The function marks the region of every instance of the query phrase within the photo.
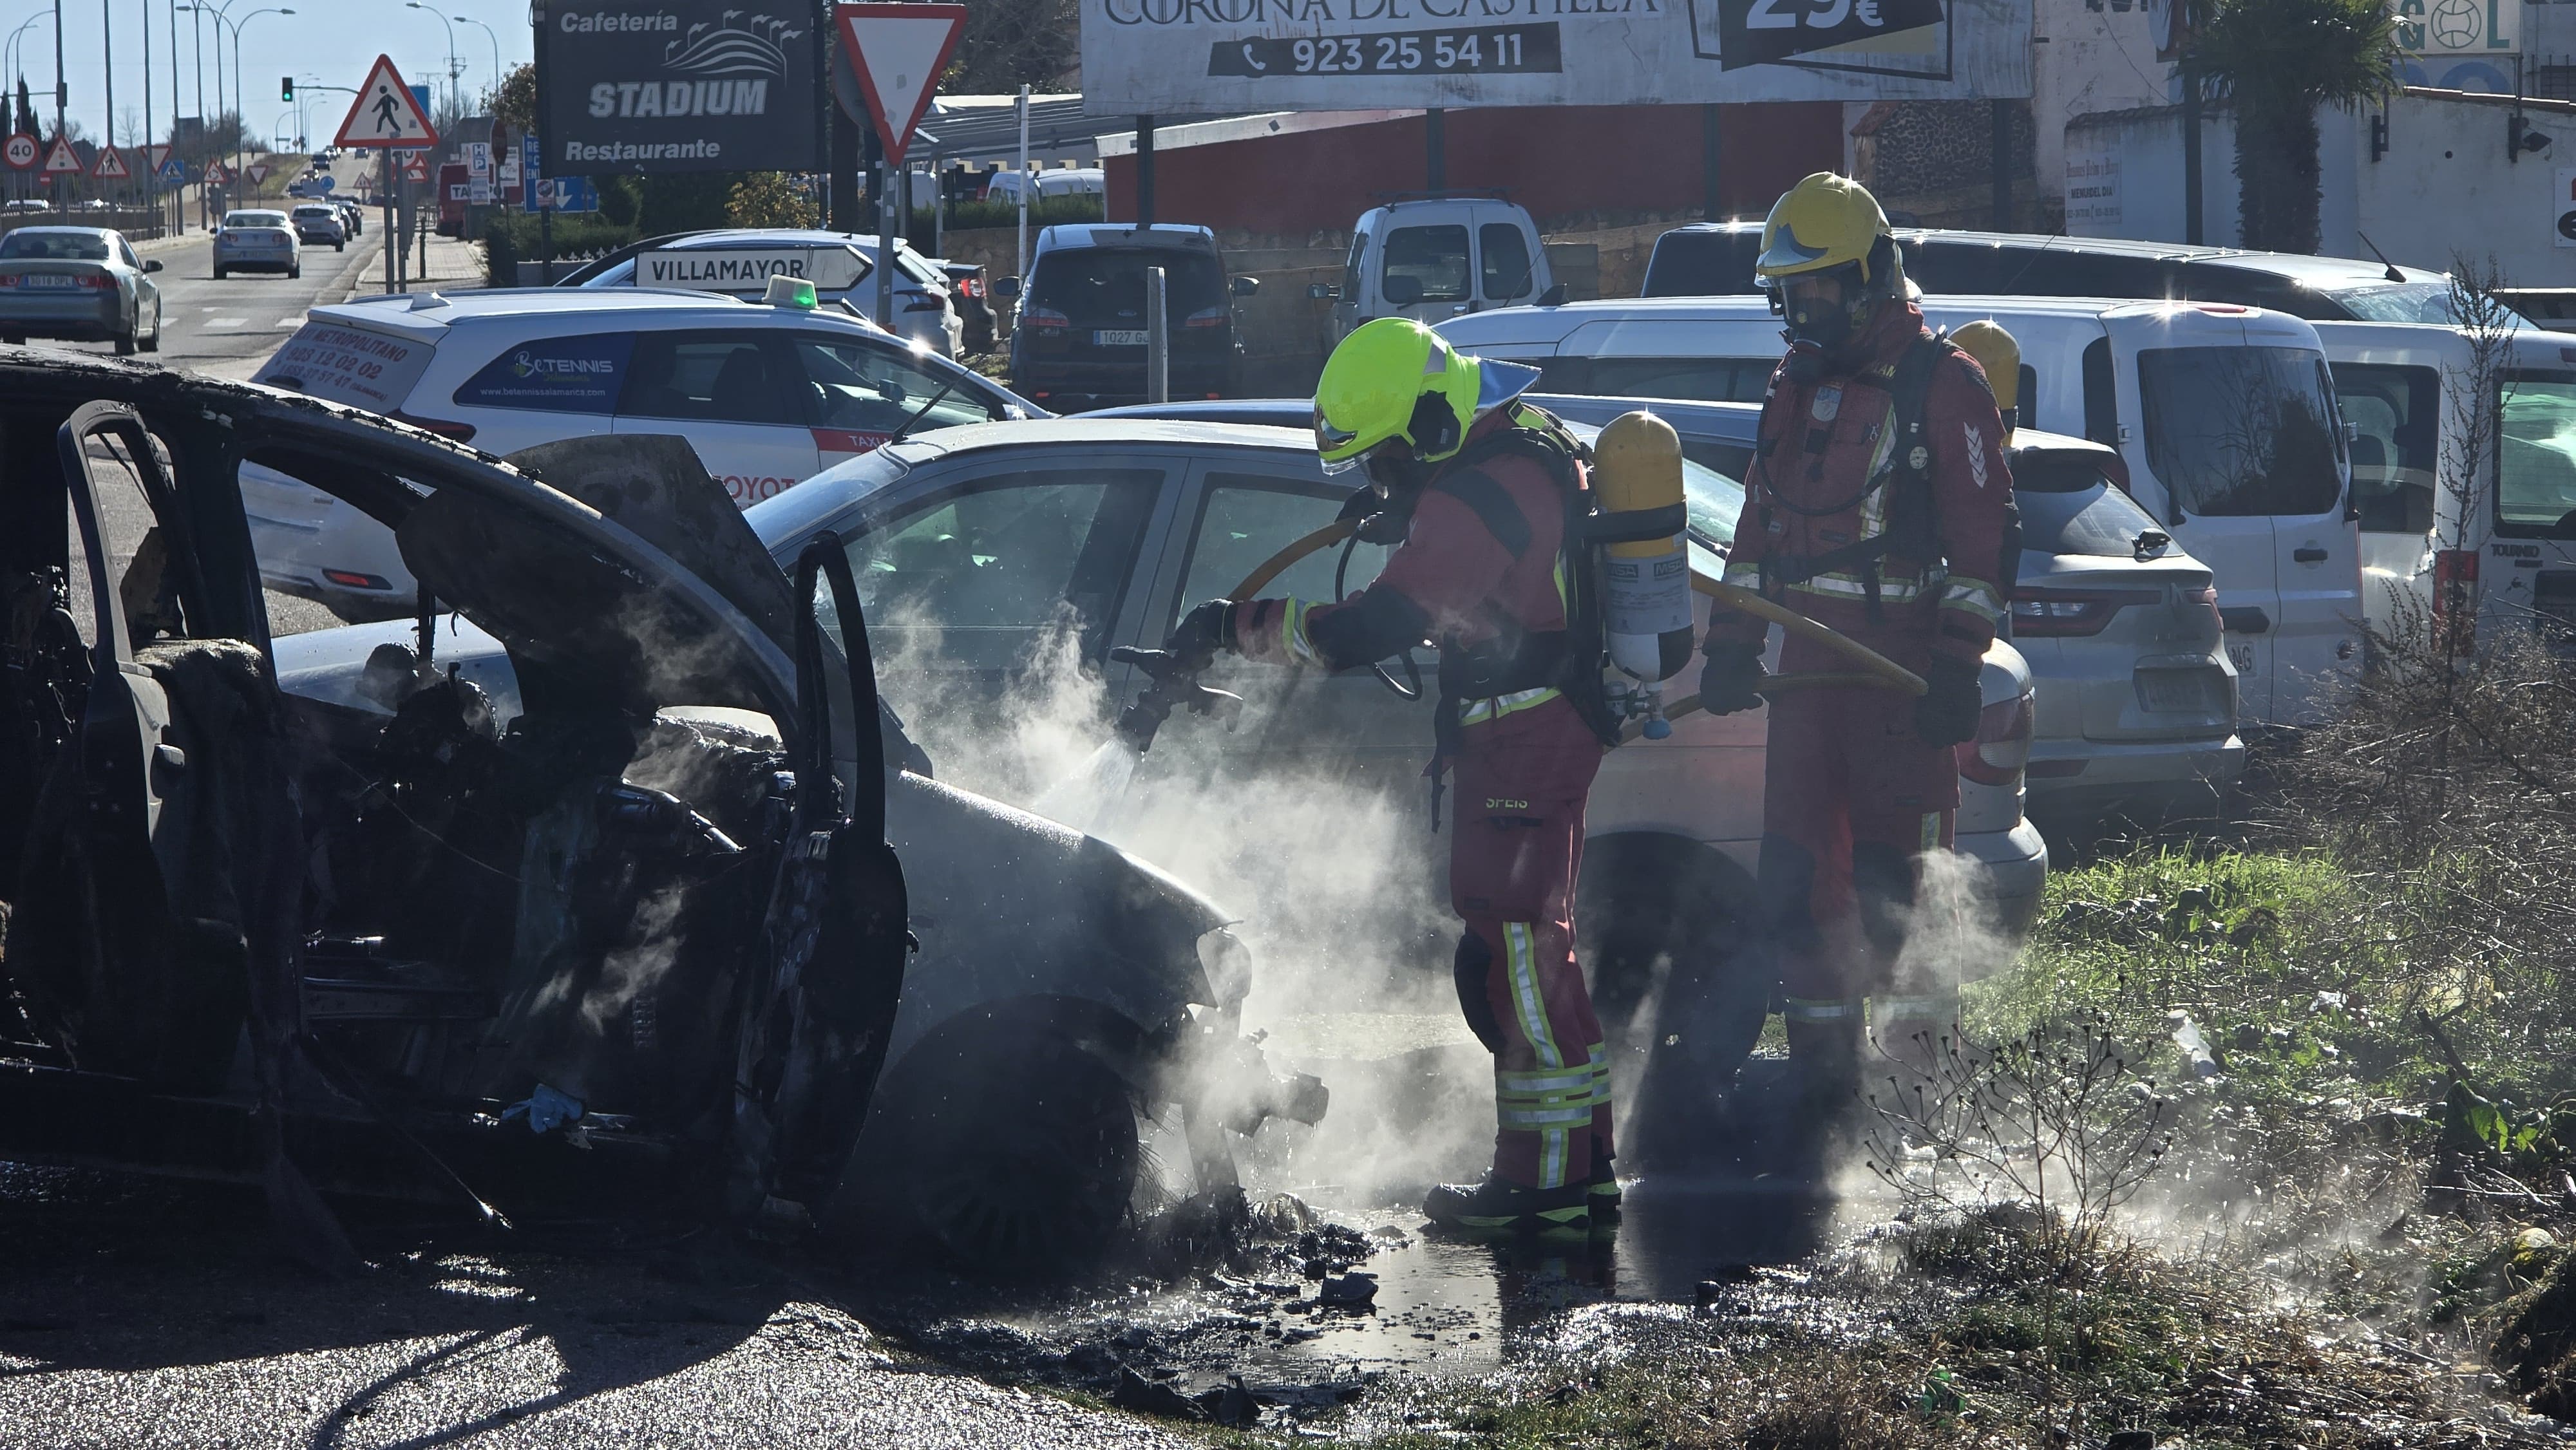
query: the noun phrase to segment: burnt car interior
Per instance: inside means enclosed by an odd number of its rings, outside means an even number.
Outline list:
[[[742,1214],[790,1212],[831,1189],[880,1063],[905,953],[901,871],[884,843],[884,781],[862,782],[845,817],[824,732],[800,728],[794,698],[821,699],[822,655],[763,663],[758,636],[716,596],[674,589],[580,528],[583,507],[557,495],[553,515],[494,490],[508,471],[478,455],[329,408],[178,376],[1,358],[0,595],[0,729],[0,881],[8,884],[0,1047],[23,1098],[68,1077],[157,1105],[148,1115],[66,1110],[21,1123],[16,1146],[67,1158],[176,1157],[203,1172],[278,1178],[281,1158],[343,1190],[468,1175],[492,1152],[595,1170],[619,1154],[682,1170],[697,1199]],[[266,660],[267,619],[232,477],[246,458],[325,490],[391,527],[425,591],[414,643],[378,647],[362,685],[392,716],[280,693]],[[502,727],[479,687],[439,666],[430,594],[506,643],[524,711]],[[872,673],[833,669],[866,725],[877,716]],[[861,966],[826,981],[803,971],[820,948]],[[418,1134],[480,1127],[440,1160]],[[117,538],[119,520],[149,519],[139,538]]]

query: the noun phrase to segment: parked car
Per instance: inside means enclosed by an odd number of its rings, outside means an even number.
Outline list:
[[[2131,493],[2180,548],[2214,572],[2244,727],[2307,725],[2330,713],[2359,669],[2362,608],[2358,536],[2349,514],[2349,456],[2327,363],[2314,326],[2292,316],[2229,304],[1929,296],[1922,305],[1932,323],[1952,328],[1980,318],[2001,323],[2021,345],[2020,417],[2037,429],[2094,440],[2119,451]],[[1733,296],[1592,302],[1489,312],[1441,323],[1440,330],[1463,349],[1540,366],[1550,391],[1730,401],[1759,400],[1782,353],[1781,326],[1762,297]]]
[[[906,1216],[976,1262],[1094,1249],[1128,1213],[1140,1159],[1136,1114],[1179,1107],[1201,1183],[1232,1182],[1231,1141],[1273,1107],[1319,1116],[1316,1086],[1273,1080],[1235,1023],[1255,965],[1216,905],[1107,845],[945,784],[836,648],[797,650],[802,600],[680,440],[580,439],[501,460],[358,411],[249,384],[23,351],[0,356],[0,387],[33,437],[61,432],[71,466],[9,470],[0,508],[82,524],[14,541],[0,586],[103,628],[38,630],[12,665],[33,688],[1,694],[0,893],[13,909],[0,991],[0,1156],[458,1202],[452,1163],[504,1209],[570,1194],[596,1212],[641,1202],[741,1222],[796,1223],[769,1195],[823,1214],[852,1149],[902,1172],[853,1174],[843,1193]],[[240,535],[234,463],[246,455],[386,517],[453,618],[401,641],[270,637]],[[145,495],[155,552],[101,505],[108,435],[157,475]],[[789,875],[845,809],[857,817],[823,891]],[[471,670],[444,671],[451,629],[489,647]],[[845,844],[889,844],[846,874]]]
[[[1025,188],[1032,201],[1061,196],[1087,195],[1106,196],[1105,171],[1098,167],[1035,168],[1030,174],[1033,186],[1017,170],[1001,169],[993,172],[982,193],[982,200],[1016,204]]]
[[[2449,285],[2442,274],[2380,262],[2141,241],[1903,227],[1895,230],[1908,278],[1928,294],[2113,298],[2205,301],[2263,308],[2314,321],[2447,322]],[[1752,260],[1760,248],[1761,222],[1696,223],[1664,233],[1651,256],[1641,293],[1649,298],[1757,293]]]
[[[543,289],[371,296],[317,308],[256,374],[261,382],[364,409],[500,453],[572,436],[667,432],[687,437],[738,505],[747,506],[896,435],[1038,412],[998,384],[899,342],[835,309],[747,302],[710,294],[620,289]],[[245,468],[245,497],[255,546],[269,586],[319,600],[347,618],[375,618],[411,609],[413,576],[386,526],[369,516],[253,465]]]
[[[107,229],[54,226],[21,226],[0,236],[0,341],[16,346],[30,337],[113,342],[119,355],[161,350],[163,306],[160,288],[150,275],[164,270],[161,261],[138,259],[122,233]]]
[[[348,235],[341,209],[325,202],[311,202],[295,206],[290,214],[299,243],[315,245],[328,244],[336,251],[344,250]]]
[[[906,441],[833,470],[744,516],[777,559],[789,558],[826,527],[844,537],[874,613],[870,636],[880,659],[934,660],[953,710],[993,689],[1071,621],[1086,672],[1098,671],[1113,702],[1130,699],[1141,681],[1108,653],[1117,644],[1158,645],[1184,608],[1227,591],[1259,562],[1335,517],[1351,489],[1322,472],[1304,403],[1292,428],[1115,415],[982,425]],[[1630,1066],[1689,1021],[1687,1055],[1729,1072],[1762,1025],[1770,986],[1727,974],[1736,923],[1752,889],[1762,793],[1763,719],[1686,714],[1663,741],[1637,741],[1611,752],[1591,793],[1582,905],[1596,991]],[[1365,670],[1283,683],[1286,672],[1228,659],[1204,677],[1255,702],[1229,734],[1201,722],[1196,745],[1150,751],[1129,795],[1151,801],[1161,760],[1191,779],[1212,768],[1243,779],[1321,769],[1336,783],[1368,786],[1412,807],[1432,729],[1426,704],[1401,700]],[[2046,848],[2022,814],[2021,769],[2030,744],[2031,674],[2009,643],[1986,656],[1981,732],[1960,756],[1969,773],[1957,826],[1961,848],[1985,863],[1992,912],[2013,932],[2032,920],[2046,868]],[[1734,481],[1695,465],[1687,470],[1694,567],[1714,575],[1742,499]],[[1307,558],[1278,579],[1275,591],[1320,599],[1373,578],[1386,552],[1360,545]],[[1663,1019],[1643,1015],[1661,960],[1674,964]],[[1420,866],[1435,870],[1441,840],[1425,830]],[[1166,729],[1175,738],[1192,727],[1177,716]],[[1223,411],[1242,404],[1173,405]]]
[[[291,278],[300,278],[300,246],[298,232],[283,211],[246,209],[227,212],[212,237],[212,269],[215,280],[224,280],[235,271],[279,272]]]
[[[1159,266],[1166,275],[1169,397],[1217,398],[1240,389],[1243,350],[1233,300],[1257,291],[1257,279],[1229,276],[1213,232],[1205,226],[1157,224],[1149,229],[1123,225],[1056,225],[1039,230],[1026,278],[1003,278],[994,292],[1017,306],[1011,337],[1011,377],[1019,391],[1059,412],[1146,401],[1146,272]]]
[[[1463,313],[1526,302],[1561,302],[1535,222],[1523,207],[1490,194],[1394,202],[1362,213],[1355,225],[1342,283],[1321,285],[1320,295],[1334,298],[1334,332],[1337,337],[1379,316],[1406,316],[1430,325]]]
[[[653,237],[615,250],[571,271],[554,285],[567,288],[650,287],[715,291],[738,296],[759,296],[771,276],[783,274],[813,282],[821,299],[867,321],[875,317],[876,237],[809,229],[721,229]],[[963,323],[952,303],[947,275],[899,238],[895,246],[894,332],[949,358],[958,355]]]
[[[2496,341],[2481,378],[2480,349],[2463,330],[2443,325],[2321,322],[2315,326],[2332,366],[2340,407],[2352,434],[2353,476],[2368,621],[2384,633],[2420,613],[2440,619],[2462,604],[2472,609],[2478,639],[2538,627],[2563,642],[2576,642],[2576,430],[2568,413],[2576,392],[2576,339],[2525,325]],[[2445,470],[2456,475],[2474,456],[2483,475],[2468,492],[2441,483]],[[2491,437],[2471,439],[2469,429],[2483,419]]]
[[[40,198],[17,198],[0,205],[0,215],[18,215],[47,212],[53,210],[53,205],[50,201]]]
[[[951,302],[959,314],[961,326],[960,347],[965,354],[984,354],[994,351],[997,340],[997,320],[990,301],[986,268],[980,264],[945,261],[934,261],[949,279]]]

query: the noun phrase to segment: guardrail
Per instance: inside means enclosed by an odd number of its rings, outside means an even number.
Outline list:
[[[165,215],[150,208],[74,209],[65,211],[17,212],[0,214],[0,235],[23,226],[72,226],[105,228],[120,231],[132,242],[164,237],[168,229]]]

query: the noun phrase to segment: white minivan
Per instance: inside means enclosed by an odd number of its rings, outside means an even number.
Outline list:
[[[2445,325],[2320,322],[2315,326],[2330,360],[2343,413],[2351,428],[2354,488],[2368,619],[2384,634],[2414,611],[2439,612],[2464,595],[2473,600],[2480,639],[2504,628],[2576,628],[2576,338],[2525,326],[2504,337],[2483,383],[2470,337]],[[2466,436],[2470,420],[2482,414],[2500,434],[2481,441]]]
[[[1431,325],[1459,315],[1522,303],[1560,301],[1536,224],[1523,207],[1490,195],[1394,202],[1365,212],[1356,222],[1342,282],[1336,287],[1319,283],[1313,294],[1333,298],[1336,337],[1380,317],[1403,316]]]
[[[255,381],[376,412],[500,455],[568,437],[631,432],[685,435],[739,506],[746,507],[892,439],[964,423],[1044,414],[999,385],[833,308],[816,308],[790,284],[773,304],[711,294],[635,288],[540,288],[371,296],[310,310],[303,326],[260,368]],[[320,601],[348,619],[375,618],[411,610],[414,584],[387,529],[339,501],[249,462],[240,473],[254,543],[269,587]]]
[[[1988,318],[2010,330],[2021,347],[2020,421],[2043,430],[2094,439],[2121,452],[2136,500],[2215,576],[2229,657],[2239,672],[2239,717],[2249,726],[2311,724],[2327,715],[2359,668],[2362,612],[2358,535],[2348,509],[2349,460],[2327,361],[2312,324],[2284,314],[2228,304],[1930,296],[1921,305],[1937,327]],[[1780,323],[1759,295],[1607,301],[1480,313],[1439,324],[1442,333],[1465,350],[1540,366],[1546,391],[1759,402],[1784,350]]]

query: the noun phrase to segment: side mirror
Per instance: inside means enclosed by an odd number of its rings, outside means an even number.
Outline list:
[[[142,269],[146,273],[156,273],[164,270],[164,264],[158,259],[144,259]]]
[[[1420,278],[1409,275],[1387,274],[1382,282],[1382,293],[1389,304],[1396,306],[1408,306],[1420,303],[1423,297],[1423,288]]]
[[[1017,300],[1022,294],[1022,279],[1014,275],[995,279],[992,284],[992,294],[997,298],[1004,300]]]
[[[1538,297],[1535,304],[1542,307],[1559,307],[1567,302],[1567,290],[1564,283],[1560,282],[1553,285]]]
[[[1320,301],[1338,300],[1341,296],[1341,289],[1337,285],[1325,283],[1313,283],[1307,287],[1306,294],[1309,299]]]
[[[1236,276],[1230,279],[1231,294],[1236,297],[1249,297],[1255,295],[1260,289],[1260,281],[1257,277],[1247,276]]]

